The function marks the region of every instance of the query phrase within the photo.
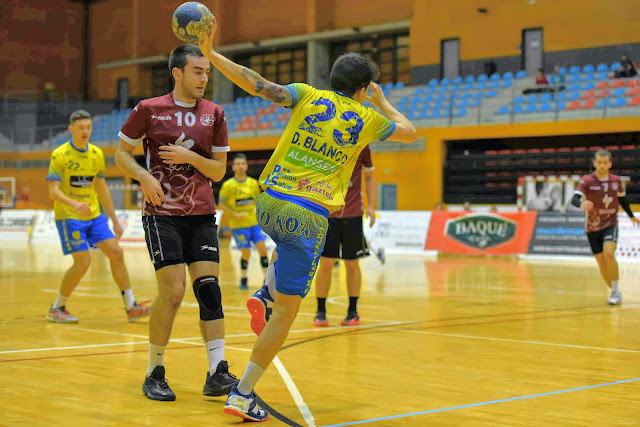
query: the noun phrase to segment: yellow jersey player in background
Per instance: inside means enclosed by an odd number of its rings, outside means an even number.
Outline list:
[[[253,243],[258,251],[261,258],[261,263],[265,276],[268,265],[268,260],[265,242],[266,236],[261,230],[258,224],[255,211],[257,199],[261,192],[258,181],[251,177],[247,176],[248,165],[246,155],[239,153],[234,158],[232,165],[234,176],[223,183],[219,195],[218,207],[228,215],[230,228],[237,245],[241,252],[241,281],[239,287],[242,291],[248,289],[247,268],[251,253],[251,244]]]
[[[256,211],[259,226],[277,243],[270,268],[275,270],[275,285],[270,280],[246,303],[252,315],[252,329],[259,334],[249,362],[238,385],[233,387],[223,411],[250,421],[265,421],[269,413],[257,406],[254,387],[281,347],[297,314],[302,299],[309,291],[324,245],[328,224],[327,215],[341,207],[359,154],[371,141],[392,138],[396,141],[411,142],[417,137],[415,127],[386,100],[380,87],[373,82],[380,75],[377,66],[363,55],[352,53],[341,55],[333,65],[330,77],[331,90],[322,90],[300,83],[283,86],[268,81],[255,72],[231,61],[215,51],[212,46],[217,25],[214,17],[209,35],[200,42],[202,52],[220,72],[248,93],[260,96],[282,106],[292,108],[292,116],[260,178],[260,184],[265,191],[259,196]],[[360,104],[366,99],[378,107],[385,116]],[[274,306],[269,319],[264,319],[270,304]]]
[[[67,300],[88,269],[91,261],[89,246],[96,246],[109,258],[112,275],[121,291],[129,322],[150,314],[150,307],[144,304],[137,304],[132,292],[122,250],[117,241],[124,231],[118,221],[104,174],[105,164],[103,152],[99,147],[89,143],[92,129],[91,113],[81,110],[71,113],[69,130],[72,136],[71,140],[52,151],[48,176],[50,198],[54,201],[54,215],[62,246],[63,253],[72,255],[74,262],[64,275],[59,295],[46,316],[48,320],[59,323],[78,323],[78,318],[70,314],[66,309]],[[107,220],[101,213],[101,204],[107,212],[113,223],[115,234],[109,229]]]

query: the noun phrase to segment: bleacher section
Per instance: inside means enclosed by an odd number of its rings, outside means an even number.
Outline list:
[[[418,127],[432,127],[546,121],[625,116],[640,116],[640,80],[636,78],[628,79],[612,79],[610,74],[620,66],[617,62],[610,66],[606,64],[577,66],[559,69],[565,81],[558,85],[536,86],[535,80],[524,72],[498,74],[437,79],[432,79],[427,85],[415,86],[387,83],[382,85],[384,93],[392,104]],[[229,132],[241,137],[280,134],[291,116],[290,110],[258,97],[237,98],[233,104],[223,104]],[[118,139],[117,134],[131,110],[116,110],[110,115],[95,116],[92,141],[100,145]],[[55,136],[50,142],[55,147],[70,137],[66,132]],[[536,93],[523,94],[532,91],[541,91]],[[363,105],[372,106],[366,101]]]

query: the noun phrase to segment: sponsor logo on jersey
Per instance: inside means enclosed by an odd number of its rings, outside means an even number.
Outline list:
[[[486,249],[507,242],[515,237],[517,229],[517,225],[514,221],[498,216],[483,214],[471,214],[449,220],[445,226],[445,231],[446,235],[467,246],[479,249]]]
[[[602,188],[599,186],[591,186],[590,189],[590,190],[594,191],[592,190],[599,190]]]
[[[217,252],[217,248],[207,245],[202,245],[201,247],[201,251],[206,250],[210,251]]]
[[[184,141],[185,135],[184,131],[183,133],[182,131],[181,135],[175,142],[176,145],[180,145],[188,149],[191,149],[194,145],[195,144],[193,140],[189,139]]]
[[[91,187],[94,177],[95,176],[70,176],[70,185],[71,187],[80,188],[86,188]]]
[[[237,199],[236,202],[236,206],[243,206],[250,205],[254,203],[254,199],[252,198],[243,198],[241,199]]]
[[[213,126],[215,122],[215,119],[213,114],[202,114],[200,118],[200,121],[202,125],[207,126]]]
[[[153,114],[151,115],[151,119],[153,119],[163,121],[171,120],[172,119],[170,115],[160,116]]]
[[[613,182],[611,185],[612,189],[615,191],[619,190],[618,189],[618,184],[617,182]]]

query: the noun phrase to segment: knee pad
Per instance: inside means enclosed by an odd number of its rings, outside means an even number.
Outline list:
[[[200,311],[200,319],[204,321],[216,320],[224,318],[221,299],[221,293],[217,277],[213,276],[204,276],[197,279],[193,282],[193,290],[199,305]]]
[[[263,256],[262,258],[261,256],[261,264],[263,268],[267,268],[269,265],[268,257],[267,256]]]
[[[248,266],[248,260],[241,259],[240,263],[242,271],[243,270],[247,270]]]

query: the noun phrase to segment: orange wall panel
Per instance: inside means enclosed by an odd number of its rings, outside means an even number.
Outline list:
[[[411,62],[413,66],[440,63],[440,39],[460,37],[461,60],[520,55],[521,31],[528,28],[544,27],[544,48],[547,52],[640,42],[636,20],[629,18],[640,13],[640,5],[637,0],[591,0],[587,2],[578,0],[541,1],[509,0],[431,1],[415,0],[414,15],[411,26]],[[488,9],[488,13],[482,15],[476,10],[481,7]]]
[[[62,0],[31,0],[27,2],[15,0],[4,0],[0,6],[0,91],[42,90],[45,82],[54,82],[56,91],[79,93],[82,89],[83,41],[83,8],[81,4]]]
[[[392,2],[388,0],[351,1],[339,0],[335,2],[334,18],[335,22],[335,29],[340,29],[393,22],[412,19],[415,0],[396,0]]]
[[[117,95],[117,81],[122,78],[129,79],[130,97],[151,97],[151,73],[150,69],[144,66],[134,65],[129,66],[119,67],[115,68],[99,69],[95,72],[96,78],[93,83],[92,89],[94,98],[101,99],[115,99]]]

